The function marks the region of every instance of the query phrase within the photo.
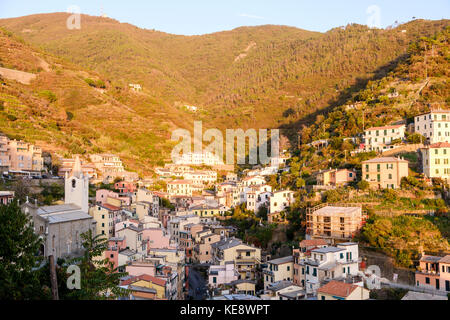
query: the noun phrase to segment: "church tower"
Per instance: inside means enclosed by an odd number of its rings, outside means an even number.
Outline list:
[[[89,177],[83,175],[81,164],[79,157],[77,156],[73,167],[70,176],[66,171],[65,180],[65,204],[74,204],[80,207],[83,212],[88,213],[89,209]]]

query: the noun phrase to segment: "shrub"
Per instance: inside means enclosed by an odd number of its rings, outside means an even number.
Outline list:
[[[53,92],[49,90],[44,90],[40,92],[39,91],[39,96],[46,99],[51,103],[56,101],[57,99],[56,95]]]

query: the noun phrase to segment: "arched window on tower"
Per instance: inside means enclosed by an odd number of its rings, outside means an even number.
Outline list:
[[[75,188],[76,186],[76,181],[74,178],[72,181],[72,188]]]

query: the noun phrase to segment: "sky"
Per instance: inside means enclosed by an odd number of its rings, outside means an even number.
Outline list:
[[[344,26],[350,23],[355,23],[384,28],[397,22],[409,22],[413,17],[434,20],[449,18],[450,8],[450,0],[311,0],[168,0],[52,0],[0,0],[0,18],[9,18],[39,13],[66,12],[70,6],[77,6],[82,14],[99,15],[103,12],[109,17],[122,22],[126,22],[142,28],[153,29],[174,34],[197,35],[233,29],[237,27],[271,24],[292,26],[307,30],[325,32],[335,27]]]

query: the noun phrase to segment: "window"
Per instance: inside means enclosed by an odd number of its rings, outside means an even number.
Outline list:
[[[431,278],[427,277],[425,279],[426,284],[430,284],[430,279]]]
[[[72,188],[75,188],[76,186],[76,181],[74,178],[72,181]]]

